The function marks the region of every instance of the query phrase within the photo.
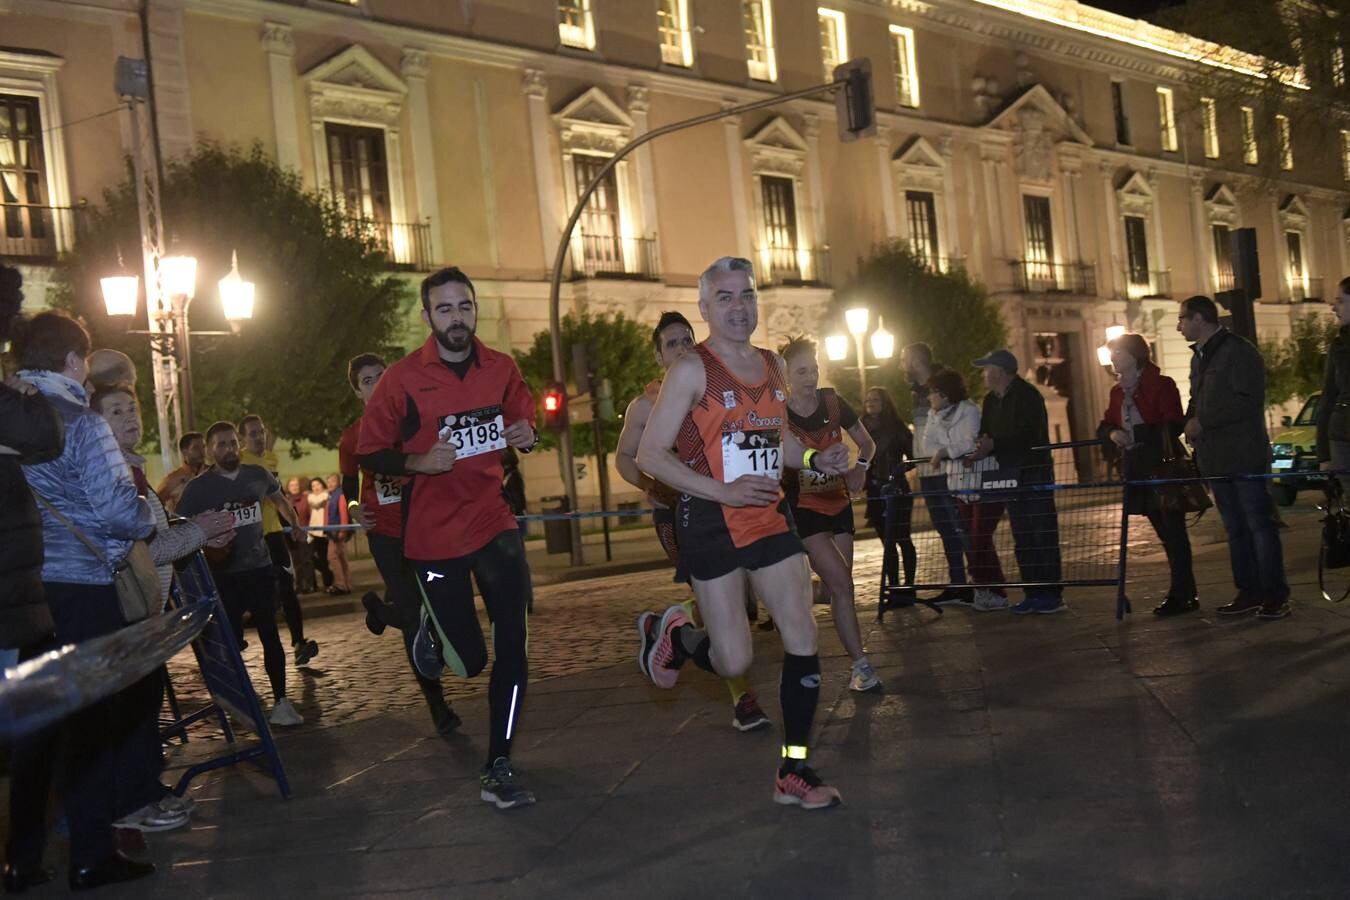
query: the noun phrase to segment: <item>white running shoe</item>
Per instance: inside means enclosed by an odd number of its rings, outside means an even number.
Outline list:
[[[871,692],[880,692],[882,688],[882,683],[868,660],[862,659],[853,663],[851,680],[849,686],[852,691],[864,693]]]
[[[297,726],[303,724],[304,718],[295,708],[289,699],[284,697],[277,702],[269,716],[269,722],[273,725],[285,727]]]
[[[1008,606],[1008,601],[1006,597],[986,588],[976,588],[973,609],[983,612],[1006,610]]]

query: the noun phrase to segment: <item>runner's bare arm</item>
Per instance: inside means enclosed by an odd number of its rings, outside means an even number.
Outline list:
[[[644,491],[649,490],[652,480],[643,473],[637,462],[638,447],[652,410],[651,402],[644,393],[633,399],[625,410],[623,427],[619,436],[615,462],[617,470],[626,482]]]
[[[729,485],[695,472],[681,462],[672,450],[685,417],[696,405],[707,388],[702,362],[695,356],[686,356],[677,362],[667,373],[640,440],[637,455],[638,467],[654,479],[686,494],[730,506],[765,506],[778,500],[779,488],[776,480],[759,476],[743,476]]]
[[[860,418],[847,430],[858,449],[859,459],[872,461],[876,452],[876,445]],[[847,472],[845,477],[847,486],[850,492],[856,493],[862,489],[866,481],[866,469],[856,465]]]

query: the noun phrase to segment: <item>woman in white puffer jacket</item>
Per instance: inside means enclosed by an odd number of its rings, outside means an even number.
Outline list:
[[[976,585],[996,584],[1006,581],[992,537],[1003,509],[1002,504],[982,504],[979,497],[980,473],[997,467],[992,457],[976,461],[964,459],[975,450],[980,428],[981,411],[968,397],[964,379],[955,370],[943,369],[933,375],[928,383],[931,412],[924,432],[923,451],[930,459],[933,474],[946,474],[947,489],[954,492],[956,509],[966,540],[966,554],[971,582]],[[1006,590],[1001,587],[975,587],[971,605],[978,611],[989,611],[1007,608]],[[948,602],[964,604],[967,595],[961,595]]]

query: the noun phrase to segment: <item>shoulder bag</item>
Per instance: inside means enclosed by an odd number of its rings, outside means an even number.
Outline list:
[[[1162,460],[1151,476],[1160,479],[1195,479],[1184,483],[1158,485],[1153,487],[1155,502],[1162,513],[1201,513],[1213,506],[1208,491],[1193,460],[1174,441],[1169,427],[1165,423],[1162,427]]]
[[[119,564],[114,565],[89,537],[42,496],[34,491],[35,496],[43,506],[101,561],[110,569],[122,614],[128,624],[142,620],[163,607],[159,578],[146,540],[133,541],[129,553]]]

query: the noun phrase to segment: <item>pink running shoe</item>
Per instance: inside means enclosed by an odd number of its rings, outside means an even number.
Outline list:
[[[776,778],[773,800],[778,805],[796,805],[808,810],[828,808],[842,803],[842,798],[836,789],[824,784],[820,778],[810,767],[804,766],[785,775],[780,774]]]
[[[650,673],[647,664],[647,659],[655,640],[655,632],[654,621],[656,617],[655,613],[648,611],[642,613],[638,616],[636,625],[639,638],[639,651],[637,657],[638,666],[643,675],[650,677]]]
[[[673,632],[681,626],[690,622],[683,605],[673,605],[663,613],[658,623],[653,626],[651,620],[646,621],[647,629],[644,639],[646,671],[656,686],[664,688],[673,688],[678,678],[679,664],[676,660]]]

